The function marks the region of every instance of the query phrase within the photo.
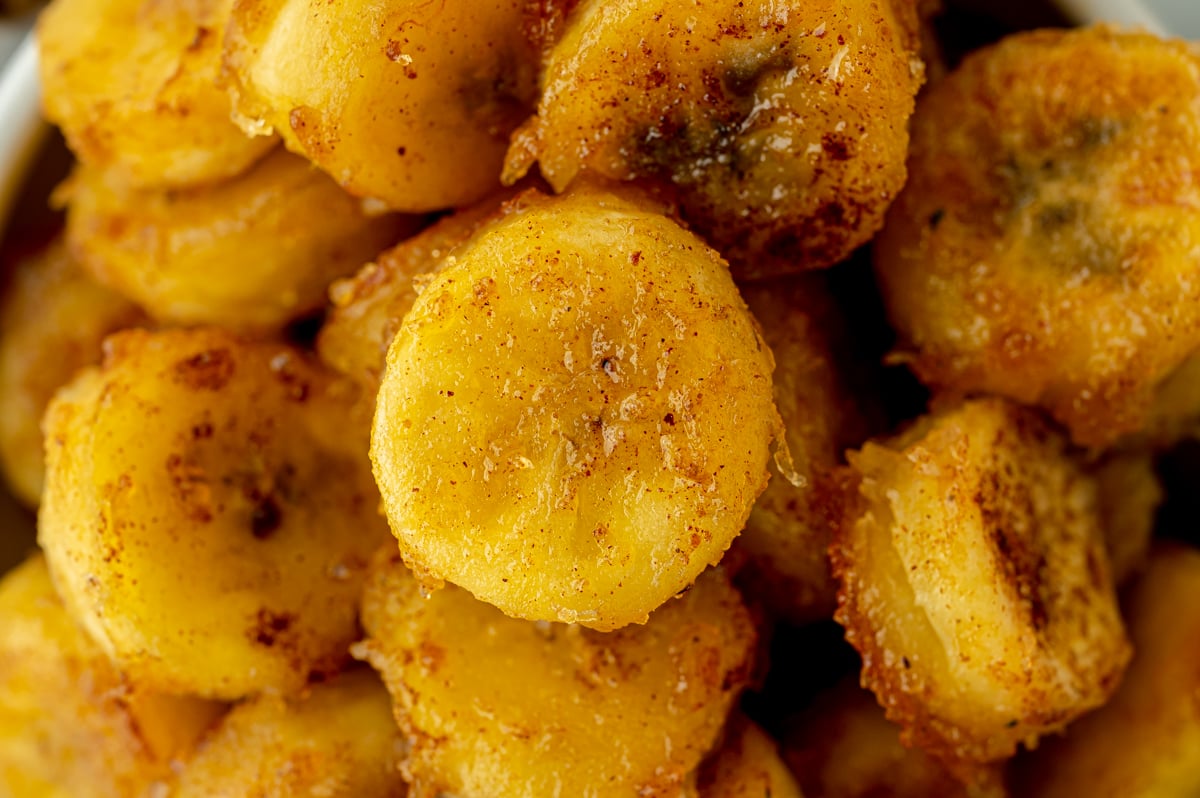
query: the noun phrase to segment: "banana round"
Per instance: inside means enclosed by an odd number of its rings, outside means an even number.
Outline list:
[[[190,755],[204,732],[223,716],[225,705],[189,697],[167,695],[132,685],[74,621],[58,595],[43,558],[37,554],[10,572],[0,582],[0,793],[25,798],[73,798],[77,796],[137,796],[150,794],[154,785],[168,780],[177,762]]]
[[[1123,797],[1184,796],[1200,793],[1200,710],[1195,699],[1200,688],[1196,651],[1200,648],[1200,552],[1189,546],[1166,543],[1155,548],[1142,577],[1123,596],[1136,655],[1119,689],[1108,704],[1072,725],[1062,737],[1049,740],[1012,769],[1011,793],[1039,798],[1067,798],[1081,795]]]
[[[742,292],[775,357],[774,395],[785,429],[785,436],[797,485],[777,472],[757,501],[743,530],[734,543],[733,552],[746,559],[736,579],[747,593],[761,599],[773,613],[797,625],[831,618],[836,604],[836,587],[830,569],[827,553],[841,493],[833,477],[846,449],[861,444],[868,436],[867,397],[852,392],[843,366],[844,322],[820,275],[800,275],[742,285]]]
[[[1045,409],[1069,429],[1075,443],[1100,449],[1146,427],[1168,427],[1174,412],[1194,422],[1198,405],[1193,377],[1172,388],[1186,401],[1168,398],[1154,406],[1160,387],[1200,346],[1200,195],[1193,177],[1200,168],[1200,53],[1188,43],[1102,28],[1024,33],[970,55],[956,71],[924,94],[914,117],[908,181],[873,248],[880,289],[900,338],[899,356],[927,384],[944,393],[1001,395]]]
[[[14,271],[0,308],[0,465],[15,495],[31,507],[39,505],[44,479],[44,444],[40,421],[55,391],[68,382],[77,370],[100,362],[102,339],[114,331],[146,323],[147,319],[135,305],[114,292],[96,283],[70,254],[61,241],[56,241],[43,251],[20,263]]]
[[[367,669],[346,673],[330,682],[315,685],[302,697],[284,698],[277,695],[259,696],[235,707],[208,737],[199,752],[189,760],[169,794],[178,798],[204,798],[246,796],[310,796],[324,798],[403,798],[409,793],[398,767],[403,746],[399,728],[393,720],[389,695],[375,674]]]
[[[394,552],[383,551],[374,559],[364,598],[363,623],[368,639],[355,650],[381,673],[395,703],[395,715],[412,746],[404,767],[416,795],[448,794],[468,798],[610,795],[686,795],[704,755],[716,744],[728,714],[751,676],[756,634],[750,614],[720,568],[705,574],[686,595],[663,606],[644,624],[604,634],[575,625],[533,623],[511,618],[453,586],[428,595]]]
[[[831,546],[832,567],[840,585],[837,619],[863,658],[862,683],[874,692],[890,719],[903,727],[905,743],[919,746],[968,779],[977,766],[1013,756],[1019,744],[1062,729],[1071,720],[1104,703],[1117,686],[1131,655],[1106,557],[1095,483],[1066,453],[1066,441],[1033,412],[998,399],[972,401],[927,417],[894,442],[870,443],[850,455],[851,481],[846,514]]]
[[[516,132],[505,169],[509,181],[533,166],[559,191],[585,171],[615,180],[662,180],[677,187],[684,218],[729,260],[739,278],[758,278],[832,266],[872,237],[904,183],[907,125],[924,72],[917,51],[917,20],[914,0],[746,0],[736,3],[713,0],[587,0],[574,9],[546,60],[537,115]]]
[[[280,148],[243,174],[217,185],[176,191],[133,190],[114,180],[112,174],[83,167],[76,170],[62,194],[69,197],[67,236],[73,254],[102,282],[132,300],[161,322],[184,325],[209,324],[244,330],[272,330],[325,305],[329,283],[352,272],[417,225],[414,219],[392,215],[370,216],[360,203],[306,161]]]
[[[309,158],[354,195],[378,200],[396,211],[419,212],[468,205],[497,187],[509,133],[526,117],[537,94],[537,49],[525,38],[526,4],[520,0],[401,0],[385,3],[368,0],[237,0],[225,44],[225,72],[241,124],[251,132],[277,131],[290,149]]]
[[[736,711],[727,724],[721,746],[701,767],[697,776],[697,791],[700,798],[803,798],[802,792],[781,756],[775,741],[761,728]]]
[[[269,689],[291,693],[341,666],[357,633],[356,608],[368,557],[388,536],[365,454],[365,432],[356,432],[352,417],[356,390],[313,365],[303,354],[283,344],[251,343],[219,330],[124,332],[108,339],[104,365],[83,372],[57,395],[46,414],[47,476],[38,537],[68,609],[132,681],[162,690],[230,699]]]
[[[223,33],[234,0],[53,0],[38,19],[37,34],[43,105],[47,118],[60,127],[73,151],[84,164],[109,171],[123,183],[144,188],[177,188],[221,181],[242,172],[278,143],[275,137],[249,137],[232,122],[230,98],[216,83],[220,69]]]
[[[652,610],[686,587],[728,548],[767,482],[770,448],[781,427],[772,396],[772,357],[719,255],[644,200],[623,198],[601,189],[584,188],[557,198],[531,196],[522,212],[507,215],[479,233],[433,277],[413,305],[390,348],[374,416],[372,456],[387,515],[406,561],[428,582],[450,581],[518,618],[579,623],[601,630],[643,622]]]

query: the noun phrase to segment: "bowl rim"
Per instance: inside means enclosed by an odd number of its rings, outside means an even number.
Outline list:
[[[0,126],[0,236],[3,235],[11,209],[39,150],[48,128],[42,117],[37,50],[33,32],[28,32],[0,73],[0,118],[5,121]]]
[[[1158,15],[1141,0],[1053,0],[1072,21],[1078,24],[1087,24],[1105,22],[1121,25],[1138,26],[1158,35],[1164,35],[1168,33]]]

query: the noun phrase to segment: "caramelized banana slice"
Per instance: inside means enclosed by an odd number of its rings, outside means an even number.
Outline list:
[[[689,776],[716,741],[730,708],[748,679],[756,634],[749,614],[721,571],[707,572],[684,597],[665,603],[645,624],[603,634],[574,625],[533,623],[511,618],[451,586],[428,597],[394,551],[383,550],[374,560],[364,600],[363,623],[369,639],[355,652],[381,672],[396,704],[396,717],[413,745],[404,768],[417,796],[452,794],[461,798],[535,798],[554,795],[678,795],[687,788]]]
[[[236,798],[242,796],[309,796],[325,798],[402,798],[408,793],[398,768],[402,739],[392,715],[389,695],[372,671],[346,673],[331,683],[317,684],[303,698],[285,699],[275,695],[261,696],[234,708],[188,764],[170,795],[176,798]]]
[[[249,343],[217,330],[121,333],[109,339],[104,366],[84,372],[55,397],[46,416],[47,484],[39,521],[41,543],[68,608],[134,682],[166,690],[230,699],[268,688],[290,692],[341,664],[356,633],[356,606],[369,554],[388,537],[364,453],[366,436],[356,433],[349,415],[356,393],[284,345]]]
[[[1136,653],[1120,689],[1106,706],[1069,727],[1064,739],[1048,740],[1018,771],[1013,794],[1044,798],[1086,795],[1092,798],[1158,798],[1200,795],[1200,670],[1197,666],[1200,647],[1200,552],[1176,546],[1156,549],[1143,576],[1128,597],[1127,616]]]
[[[40,501],[44,476],[44,446],[40,426],[43,413],[55,391],[70,380],[76,370],[100,361],[102,339],[111,332],[144,322],[143,314],[131,303],[93,281],[58,241],[46,250],[18,265],[0,306],[0,464],[16,496],[32,507]]]
[[[697,781],[699,798],[804,798],[794,778],[781,758],[775,742],[760,728],[739,713],[735,713],[729,721],[721,747],[701,766]]]
[[[522,175],[537,161],[542,175],[559,191],[584,170],[612,179],[665,178],[679,187],[684,217],[730,260],[739,276],[754,278],[833,265],[879,229],[888,204],[904,184],[907,125],[922,72],[917,54],[917,21],[913,0],[747,0],[740,2],[649,0],[585,0],[569,19],[563,35],[548,56],[537,115],[516,134],[508,159],[506,180]]]
[[[1130,654],[1110,577],[1097,507],[1096,486],[1064,452],[1065,442],[1030,412],[1000,400],[978,400],[928,418],[904,436],[888,444],[869,443],[850,457],[854,493],[830,554],[840,585],[837,619],[863,657],[862,683],[876,693],[889,718],[903,727],[906,744],[916,744],[953,766],[1002,759],[1104,702],[1116,687]]]
[[[862,409],[865,399],[853,395],[834,354],[845,326],[818,275],[744,285],[741,290],[775,357],[774,395],[786,432],[786,439],[799,485],[776,473],[752,510],[743,533],[735,541],[734,550],[750,559],[736,579],[745,590],[763,599],[773,612],[797,624],[831,617],[836,603],[836,589],[829,566],[827,551],[840,493],[832,477],[847,448],[861,444],[867,437],[868,424]]]
[[[1163,499],[1164,493],[1155,470],[1154,457],[1144,452],[1131,451],[1109,455],[1092,468],[1099,490],[1099,510],[1103,523],[1107,552],[1114,584],[1121,585],[1144,568],[1151,545],[1157,510]]]
[[[558,198],[528,197],[525,211],[507,215],[476,235],[425,287],[392,343],[377,403],[371,454],[388,516],[406,561],[428,582],[445,578],[518,618],[575,622],[603,630],[639,622],[723,555],[767,482],[768,451],[781,426],[771,397],[772,358],[718,254],[648,204],[587,187]]]
[[[385,3],[363,0],[332,3],[313,0],[236,0],[225,50],[226,75],[243,125],[250,132],[277,130],[289,148],[311,159],[354,195],[376,199],[398,211],[425,211],[472,204],[497,187],[508,135],[528,113],[536,95],[537,51],[522,33],[526,3],[521,0],[401,0]]]
[[[1151,409],[1159,384],[1200,347],[1200,193],[1194,176],[1200,171],[1200,54],[1187,43],[1097,28],[1022,34],[968,57],[958,70],[924,94],[914,119],[909,181],[890,213],[874,251],[881,289],[902,342],[900,355],[928,385],[960,395],[996,394],[1043,407],[1068,428],[1075,443],[1100,448],[1155,421]],[[1194,418],[1197,404],[1184,408]]]
[[[1200,351],[1194,351],[1170,375],[1157,385],[1145,422],[1139,433],[1121,442],[1125,448],[1167,448],[1183,440],[1200,438]]]
[[[387,216],[371,218],[362,211],[361,204],[305,161],[280,149],[244,174],[220,185],[183,191],[136,191],[123,188],[106,173],[81,167],[69,183],[68,238],[73,252],[98,278],[141,305],[158,320],[180,324],[212,324],[235,328],[276,328],[324,304],[327,288],[334,279],[345,276],[416,225],[416,220]]]
[[[60,126],[78,159],[92,167],[110,170],[121,181],[141,187],[169,188],[215,182],[240,173],[274,146],[275,138],[249,138],[231,121],[229,96],[215,85],[221,59],[222,35],[233,0],[54,0],[41,15],[37,30],[45,113],[50,121]]]
[[[791,730],[783,740],[784,757],[806,795],[830,798],[1005,798],[999,767],[978,773],[978,781],[969,787],[962,784],[940,764],[919,749],[908,748],[901,744],[900,728],[888,721],[872,693],[860,688],[855,680],[845,680],[832,689],[822,692],[811,707],[789,723]]]
[[[0,794],[23,798],[77,798],[81,796],[148,796],[152,786],[168,780],[177,759],[187,756],[204,731],[218,720],[225,706],[199,699],[170,696],[131,686],[68,615],[50,580],[43,557],[36,556],[6,575],[0,585]]]

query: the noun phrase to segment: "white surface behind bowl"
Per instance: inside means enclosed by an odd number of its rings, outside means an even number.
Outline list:
[[[1200,40],[1200,0],[1141,0],[1147,9],[1157,17],[1161,24],[1162,30],[1186,39]]]
[[[1067,16],[1082,24],[1097,22],[1109,22],[1123,25],[1140,26],[1157,33],[1165,33],[1159,18],[1143,0],[1055,0]],[[1190,3],[1195,0],[1185,0]]]
[[[1139,25],[1155,33],[1171,35],[1186,39],[1200,40],[1200,0],[1055,0],[1069,17],[1082,24],[1104,21],[1127,25]]]

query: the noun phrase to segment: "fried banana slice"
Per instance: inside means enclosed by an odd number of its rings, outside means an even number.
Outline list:
[[[375,416],[371,452],[387,515],[406,561],[428,583],[449,580],[516,617],[579,623],[604,631],[639,622],[720,558],[740,529],[766,483],[770,447],[781,426],[771,395],[772,357],[719,256],[649,203],[588,187],[556,198],[529,196],[524,212],[508,214],[478,234],[425,286],[390,347]]]
[[[1017,771],[1013,794],[1041,798],[1087,795],[1091,798],[1158,798],[1200,795],[1200,670],[1197,666],[1200,643],[1200,553],[1187,547],[1163,546],[1152,554],[1147,570],[1128,597],[1127,617],[1136,653],[1120,689],[1106,706],[1069,727],[1064,738],[1048,740]]]
[[[236,0],[225,48],[225,74],[243,125],[250,132],[277,130],[289,148],[311,159],[354,195],[379,200],[392,209],[412,212],[464,206],[479,200],[499,186],[500,169],[510,132],[527,116],[537,94],[537,50],[524,35],[526,4],[520,0],[401,0],[385,3],[361,0],[332,3],[315,0]]]
[[[1177,368],[1156,387],[1153,400],[1144,423],[1138,434],[1125,439],[1120,443],[1126,448],[1152,448],[1157,450],[1166,449],[1183,440],[1200,438],[1200,351],[1193,353]]]
[[[364,599],[363,622],[368,638],[355,652],[381,672],[396,704],[396,717],[413,745],[404,768],[416,798],[450,794],[465,798],[536,798],[553,795],[678,795],[688,789],[689,776],[716,741],[734,701],[749,677],[756,634],[749,614],[721,570],[707,572],[685,595],[662,606],[645,624],[603,634],[574,625],[534,623],[511,618],[453,586],[427,596],[395,551],[383,550],[374,560]]]
[[[31,507],[40,502],[44,475],[44,448],[40,425],[43,413],[55,391],[70,380],[76,370],[100,362],[101,343],[105,335],[146,321],[139,308],[115,293],[95,283],[69,254],[58,240],[51,247],[18,265],[0,305],[0,465],[15,495]]]
[[[522,175],[537,161],[541,174],[560,192],[584,170],[615,180],[658,177],[678,186],[684,217],[730,260],[738,277],[755,278],[830,266],[870,239],[882,224],[885,211],[904,183],[907,127],[923,72],[917,54],[917,20],[913,0],[811,0],[677,3],[670,0],[587,0],[576,9],[549,55],[537,114],[515,135],[506,166],[506,180]]]
[[[140,187],[169,188],[215,182],[241,173],[273,146],[276,139],[247,137],[231,120],[230,98],[215,84],[221,60],[222,35],[233,0],[54,0],[40,17],[37,32],[43,105],[47,118],[61,127],[71,148],[82,162],[111,172],[123,182]]]
[[[744,285],[741,290],[775,357],[774,397],[783,422],[794,471],[802,479],[798,485],[776,474],[752,510],[744,530],[734,543],[735,551],[750,558],[736,579],[745,590],[763,599],[772,612],[796,624],[831,618],[836,602],[836,591],[827,556],[839,491],[832,478],[847,448],[859,445],[866,439],[868,427],[861,397],[854,396],[834,355],[843,324],[823,283],[815,275]]]
[[[761,728],[736,712],[729,721],[721,747],[701,766],[697,781],[699,798],[803,798],[801,791],[787,766],[781,758],[775,742]]]
[[[68,608],[135,683],[175,692],[231,699],[265,689],[292,691],[340,666],[357,633],[356,608],[369,555],[388,537],[364,452],[365,436],[348,423],[356,392],[351,385],[315,367],[299,352],[281,344],[250,343],[218,330],[125,332],[108,339],[103,367],[85,371],[55,397],[46,415],[47,483],[39,520],[39,539]]]
[[[305,696],[288,700],[275,695],[260,696],[234,708],[186,766],[170,794],[176,798],[217,798],[317,796],[321,798],[403,798],[408,792],[398,770],[402,742],[400,731],[392,717],[389,695],[372,671],[356,671],[339,676],[334,682],[315,685]]]
[[[23,798],[64,798],[150,795],[151,786],[167,781],[177,760],[187,756],[206,729],[217,722],[226,707],[213,702],[155,693],[130,685],[70,617],[53,587],[43,558],[39,554],[6,575],[0,585],[0,794]]]
[[[1200,54],[1186,43],[1102,28],[1020,34],[968,57],[958,70],[924,94],[914,119],[909,182],[893,207],[874,250],[877,276],[892,320],[902,339],[897,359],[909,364],[923,381],[944,392],[998,394],[1047,409],[1080,445],[1102,447],[1147,425],[1158,386],[1200,346],[1200,213]]]
[[[852,474],[846,514],[830,552],[840,586],[837,619],[846,629],[847,640],[863,655],[862,683],[876,693],[890,720],[903,726],[905,744],[916,744],[953,767],[1000,760],[1102,703],[1114,692],[1130,655],[1109,572],[1097,504],[1096,485],[1065,453],[1065,441],[1030,411],[998,399],[977,400],[927,418],[897,441],[869,444],[850,456]]]
[[[122,187],[110,174],[86,168],[77,169],[64,194],[69,196],[67,237],[72,251],[98,279],[136,302],[161,321],[186,325],[209,324],[241,329],[272,329],[322,306],[331,281],[348,275],[417,225],[417,220],[389,215],[373,217],[323,173],[281,148],[245,173],[223,184],[182,191],[138,191]]]
[[[1157,475],[1153,457],[1145,452],[1131,451],[1111,454],[1092,467],[1099,491],[1099,509],[1103,524],[1110,569],[1114,583],[1119,586],[1143,569],[1150,549],[1156,520],[1156,512],[1164,497],[1164,492]]]
[[[907,748],[901,743],[899,727],[889,721],[871,693],[859,687],[855,680],[847,680],[820,694],[813,705],[789,724],[791,728],[783,740],[783,756],[806,795],[826,798],[1001,798],[1004,794],[998,769],[986,773],[980,783],[969,787],[962,784],[946,769],[919,749]]]

